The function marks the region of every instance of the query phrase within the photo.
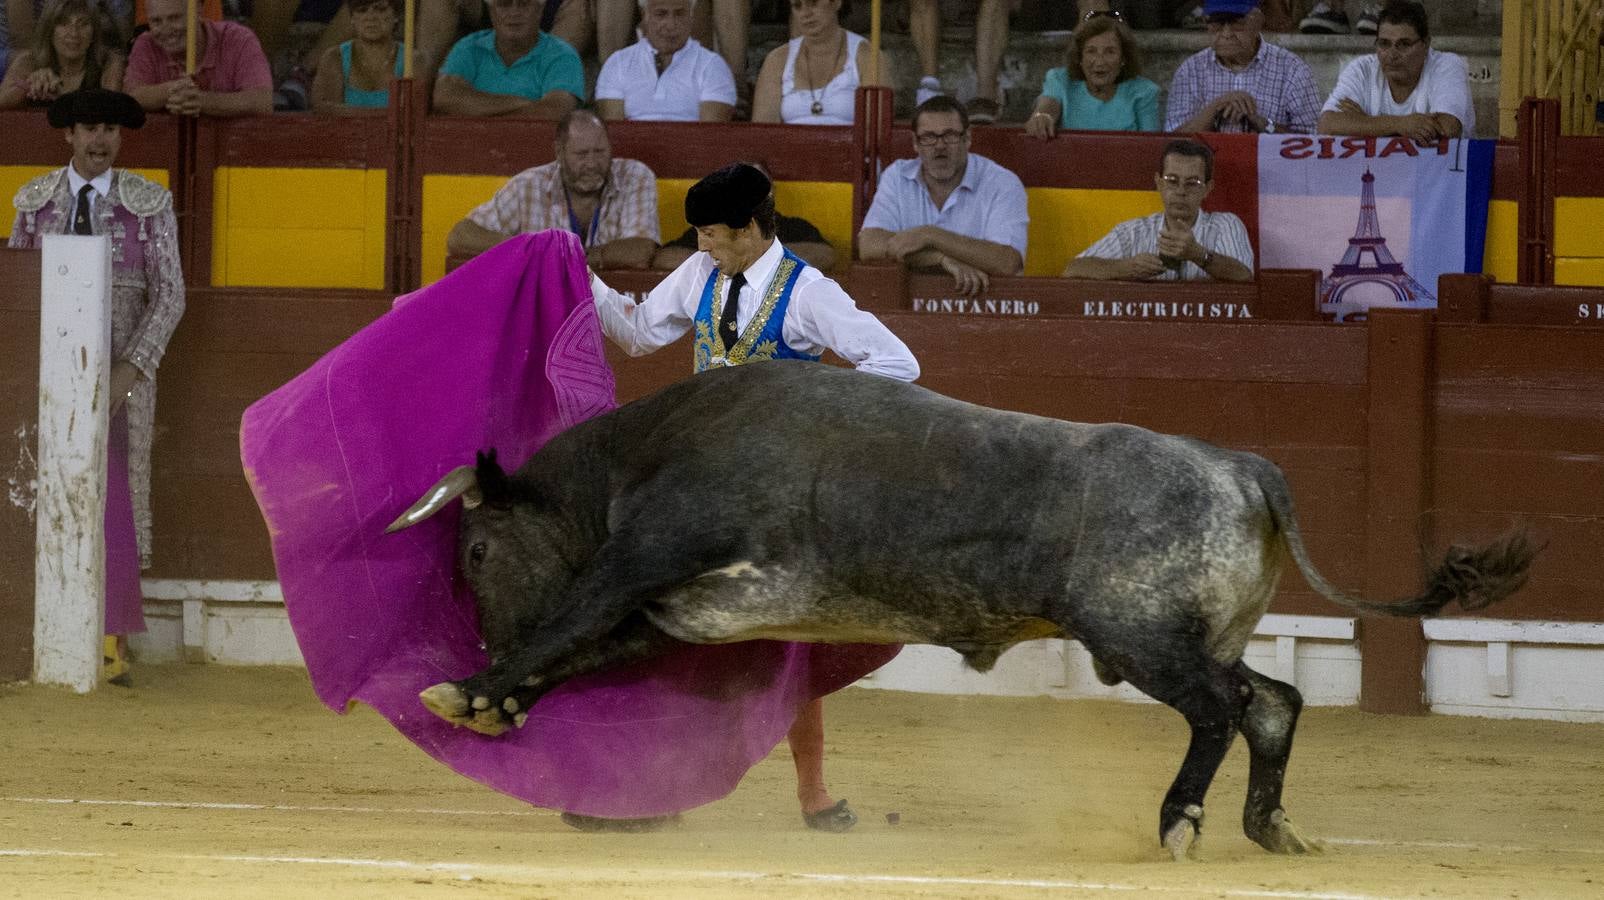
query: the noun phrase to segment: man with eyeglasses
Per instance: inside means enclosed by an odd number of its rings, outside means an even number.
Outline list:
[[[896,160],[885,169],[859,235],[860,260],[893,260],[909,268],[944,271],[954,276],[956,290],[970,296],[986,291],[991,275],[1018,275],[1023,269],[1029,220],[1025,190],[1017,175],[985,157],[970,153],[969,120],[963,107],[950,97],[936,95],[916,108],[912,122],[915,159]]]
[[[1354,59],[1344,68],[1318,119],[1320,133],[1365,136],[1401,135],[1425,146],[1444,138],[1471,137],[1475,131],[1474,107],[1470,96],[1467,64],[1461,56],[1432,49],[1426,11],[1417,3],[1400,0],[1390,0],[1379,12],[1375,54]]]
[[[1066,264],[1064,277],[1106,280],[1194,280],[1206,278],[1229,281],[1251,281],[1254,276],[1254,254],[1245,226],[1237,216],[1228,212],[1206,212],[1200,206],[1212,189],[1213,151],[1202,143],[1185,139],[1170,142],[1165,149],[1155,181],[1163,207],[1161,212],[1117,224],[1112,231]]]
[[[1167,132],[1311,132],[1314,128],[1321,101],[1311,68],[1295,54],[1261,38],[1265,19],[1258,0],[1207,0],[1202,7],[1212,45],[1186,59],[1177,70],[1170,87],[1166,118]]]
[[[518,115],[558,120],[584,100],[584,71],[576,50],[564,40],[539,29],[544,4],[539,0],[488,0],[492,28],[467,35],[454,45],[441,68],[433,89],[433,109],[444,114],[478,116]]]

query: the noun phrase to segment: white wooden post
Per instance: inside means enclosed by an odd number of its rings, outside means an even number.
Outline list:
[[[46,235],[42,251],[34,661],[34,680],[86,692],[97,686],[104,624],[105,562],[104,525],[110,360],[110,324],[111,254],[109,240],[102,236]]]

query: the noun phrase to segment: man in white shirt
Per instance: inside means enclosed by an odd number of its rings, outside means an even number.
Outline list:
[[[595,89],[595,109],[603,120],[672,121],[730,121],[737,98],[735,81],[724,59],[690,37],[695,0],[639,0],[642,16],[640,41],[608,57],[600,70]]]
[[[1207,278],[1232,281],[1251,281],[1254,276],[1254,254],[1244,223],[1230,212],[1204,212],[1200,205],[1212,190],[1213,152],[1206,144],[1182,139],[1167,144],[1154,180],[1164,207],[1160,213],[1121,222],[1108,234],[1070,261],[1062,274],[1067,277],[1108,280],[1189,280]]]
[[[912,122],[916,159],[897,160],[885,168],[859,234],[859,257],[864,260],[888,259],[912,268],[940,269],[954,276],[956,289],[970,296],[987,290],[991,275],[1017,275],[1023,268],[1029,222],[1026,192],[1020,178],[1002,166],[969,150],[971,136],[967,112],[951,98],[940,94],[917,107]]]
[[[696,228],[701,249],[672,272],[637,305],[592,274],[591,285],[603,330],[610,340],[635,357],[667,346],[695,328],[694,367],[696,371],[773,359],[817,359],[827,349],[864,372],[910,381],[919,377],[919,366],[905,344],[869,313],[860,310],[836,282],[800,260],[774,238],[774,201],[770,179],[755,167],[738,163],[713,173],[692,186],[685,199],[686,220]],[[817,830],[847,831],[858,819],[844,800],[832,803],[824,783],[822,700],[805,706],[787,735],[798,775],[798,795],[805,823]],[[590,819],[570,816],[564,819],[577,827],[609,828]]]
[[[1472,137],[1475,131],[1475,116],[1469,90],[1467,62],[1460,56],[1431,49],[1427,16],[1422,6],[1409,0],[1390,0],[1379,13],[1375,55],[1357,58],[1345,66],[1334,89],[1324,105],[1317,126],[1319,133],[1366,136],[1401,135],[1429,145],[1443,138]]]

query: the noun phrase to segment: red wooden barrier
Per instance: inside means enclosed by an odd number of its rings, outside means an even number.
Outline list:
[[[0,333],[0,423],[0,682],[27,679],[32,671],[34,617],[35,551],[34,481],[36,474],[38,405],[40,269],[38,252],[0,249],[0,320],[6,324]]]

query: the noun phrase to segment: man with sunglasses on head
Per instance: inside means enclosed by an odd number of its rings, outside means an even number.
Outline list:
[[[1066,264],[1064,277],[1106,280],[1194,280],[1206,278],[1229,281],[1251,281],[1254,276],[1254,254],[1244,223],[1232,213],[1202,211],[1201,204],[1212,190],[1213,152],[1206,144],[1184,139],[1172,141],[1166,146],[1155,181],[1163,207],[1161,212],[1119,223],[1112,231]]]
[[[986,291],[991,275],[1018,275],[1023,269],[1029,220],[1024,186],[1017,175],[989,159],[970,152],[969,120],[963,107],[950,97],[938,95],[918,106],[912,120],[915,159],[896,160],[885,169],[859,235],[860,260],[893,260],[910,268],[946,271],[954,277],[956,290],[970,296]]]
[[[1211,45],[1183,61],[1171,82],[1166,115],[1167,132],[1312,132],[1321,104],[1312,69],[1294,53],[1261,39],[1265,20],[1258,0],[1205,0],[1203,7]]]
[[[1375,54],[1356,58],[1345,66],[1318,119],[1319,133],[1367,136],[1402,135],[1422,144],[1431,144],[1443,138],[1472,137],[1475,130],[1474,107],[1470,96],[1467,64],[1461,56],[1432,49],[1426,11],[1417,3],[1406,0],[1390,0],[1379,12]]]

